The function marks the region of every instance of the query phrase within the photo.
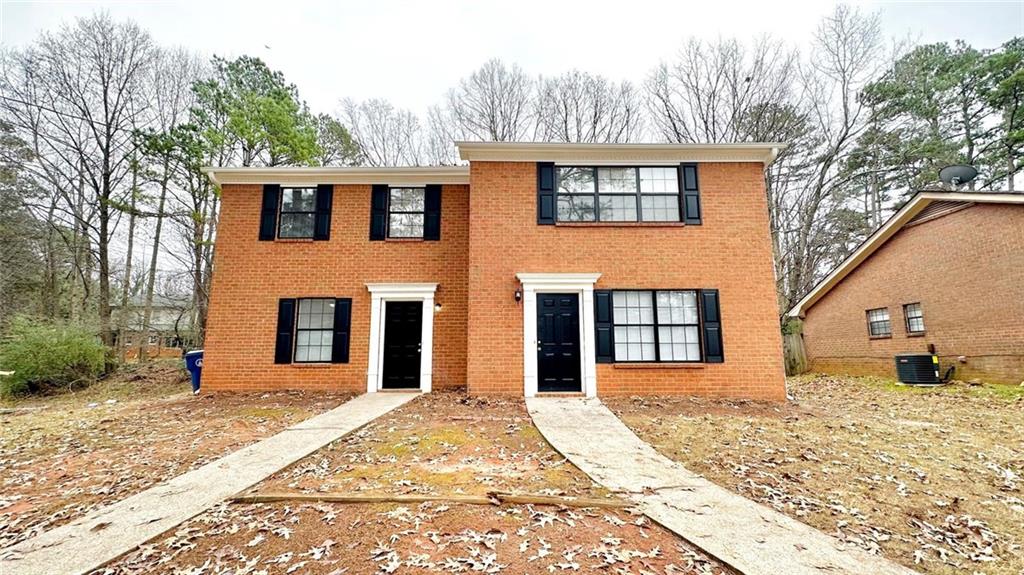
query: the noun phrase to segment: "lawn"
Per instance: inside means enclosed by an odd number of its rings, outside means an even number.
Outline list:
[[[860,547],[925,573],[946,574],[969,572],[1014,575],[1024,574],[1024,387],[955,385],[928,389],[904,387],[882,379],[806,376],[789,379],[789,390],[795,401],[782,405],[686,398],[624,398],[605,401],[629,426],[664,454],[719,484]]]
[[[310,393],[230,394],[193,396],[179,360],[164,360],[129,368],[82,391],[0,404],[0,549],[81,516],[98,507],[112,503],[209,462],[347,400],[351,394]]]
[[[716,563],[633,510],[532,505],[468,505],[442,501],[421,503],[334,503],[292,502],[253,504],[223,503],[107,566],[105,573],[279,573],[348,575],[378,573],[507,573],[597,572],[618,575],[661,575],[728,572]],[[522,400],[471,398],[460,392],[436,392],[417,399],[285,469],[249,490],[258,493],[332,493],[386,495],[453,495],[507,492],[614,499],[550,448],[532,424]]]

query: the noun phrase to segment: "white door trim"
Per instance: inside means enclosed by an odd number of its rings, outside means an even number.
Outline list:
[[[580,314],[581,370],[583,392],[586,397],[597,397],[596,374],[596,346],[593,292],[594,285],[601,275],[600,273],[517,273],[516,277],[522,283],[523,297],[524,325],[523,349],[524,353],[524,397],[534,397],[538,391],[537,338],[537,293],[579,293]]]
[[[370,332],[367,377],[367,393],[380,392],[383,375],[383,355],[385,303],[389,301],[421,301],[423,306],[422,317],[420,386],[421,393],[430,393],[432,386],[432,364],[434,297],[438,283],[369,283],[365,284],[371,295],[371,303]]]

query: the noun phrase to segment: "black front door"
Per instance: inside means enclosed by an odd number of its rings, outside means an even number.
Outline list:
[[[385,302],[385,321],[382,389],[396,389],[419,388],[422,327],[422,301],[412,302]]]
[[[537,294],[538,314],[538,392],[582,392],[580,356],[579,305],[579,294]]]

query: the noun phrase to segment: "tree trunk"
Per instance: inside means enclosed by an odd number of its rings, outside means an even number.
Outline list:
[[[52,198],[47,213],[47,224],[46,247],[44,288],[42,296],[43,304],[43,314],[48,320],[53,321],[57,319],[57,260],[55,249],[54,235],[55,231],[54,215],[56,207],[56,193]]]
[[[118,316],[118,355],[119,363],[124,363],[126,358],[126,348],[128,343],[129,311],[128,307],[131,288],[131,277],[136,219],[137,191],[137,166],[133,157],[132,166],[132,173],[128,235],[124,273],[124,280],[120,304],[120,312]],[[147,340],[148,333],[142,333],[142,339]]]
[[[145,333],[149,333],[152,317],[152,310],[162,227],[166,197],[168,189],[168,162],[165,158],[163,176],[161,183],[161,192],[158,203],[153,245],[148,272],[144,306],[143,329]],[[143,338],[139,345],[138,360],[145,363],[148,359],[148,338]]]
[[[1015,176],[1015,171],[1016,167],[1013,154],[1013,150],[1011,149],[1008,154],[1007,159],[1007,167],[1008,171],[1007,180],[1007,191],[1011,192],[1015,192],[1015,186],[1014,182]]]
[[[105,346],[112,347],[113,343],[113,335],[111,321],[110,296],[110,270],[109,251],[110,227],[110,207],[109,202],[111,195],[109,173],[104,169],[102,186],[98,209],[99,231],[98,244],[99,284],[98,311],[101,339]]]

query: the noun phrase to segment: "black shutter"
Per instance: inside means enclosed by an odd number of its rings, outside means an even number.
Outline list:
[[[322,184],[317,186],[314,240],[329,240],[330,236],[331,219],[333,198],[333,185],[327,184]]]
[[[333,335],[332,346],[332,363],[349,363],[349,348],[351,313],[351,304],[352,300],[349,298],[337,298],[335,302]]]
[[[277,326],[274,364],[289,364],[292,360],[296,300],[291,298],[284,298],[279,300],[278,319]]]
[[[687,163],[680,166],[682,175],[681,179],[682,185],[682,213],[684,223],[692,225],[701,225],[702,219],[697,164]]]
[[[441,185],[427,185],[425,191],[425,201],[424,240],[440,240],[441,220]]]
[[[268,184],[263,186],[263,194],[259,233],[259,241],[273,241],[276,237],[276,229],[279,199],[280,199],[280,185],[272,184]]]
[[[702,322],[704,346],[704,362],[709,363],[724,363],[724,355],[720,313],[719,294],[717,289],[707,289],[700,292],[702,307]]]
[[[544,225],[553,225],[555,222],[555,171],[553,163],[541,162],[537,164],[538,183],[537,200],[537,223]]]
[[[371,211],[370,234],[370,240],[383,240],[386,238],[388,218],[388,199],[389,189],[387,185],[372,185]]]
[[[596,337],[596,363],[612,363],[614,359],[613,315],[612,290],[594,290]]]

